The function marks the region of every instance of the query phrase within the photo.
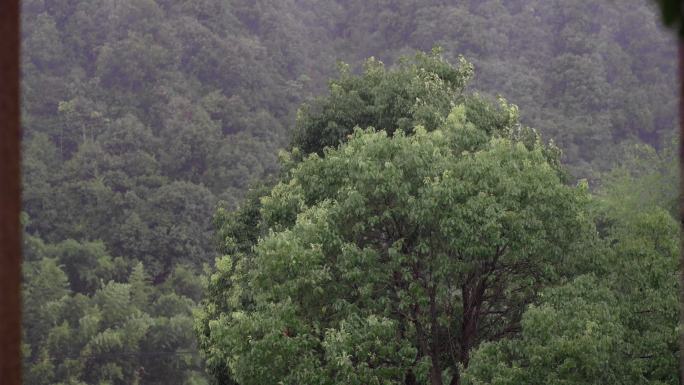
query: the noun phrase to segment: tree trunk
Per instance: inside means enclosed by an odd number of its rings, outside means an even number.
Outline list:
[[[435,358],[431,358],[433,359],[430,371],[430,377],[431,385],[442,385],[441,371],[439,367],[439,361],[435,360]]]
[[[21,249],[19,216],[21,207],[20,188],[20,169],[19,80],[19,0],[1,0],[0,5],[0,159],[0,385],[21,385],[21,353],[20,349],[21,327],[21,302],[20,291],[21,269]]]
[[[440,358],[440,350],[438,338],[439,329],[438,320],[438,314],[436,306],[436,289],[433,285],[429,290],[430,303],[431,337],[430,355],[432,360],[431,373],[431,381],[432,385],[442,385],[442,372]]]
[[[450,382],[450,385],[460,385],[460,373],[458,367],[458,365],[455,369],[455,371],[452,378]]]
[[[470,288],[463,287],[462,292],[464,293],[463,298],[463,318],[462,322],[460,344],[461,342],[460,361],[466,368],[469,362],[469,354],[476,340],[477,336],[480,312],[482,304],[485,287],[484,279],[480,278],[475,286]]]

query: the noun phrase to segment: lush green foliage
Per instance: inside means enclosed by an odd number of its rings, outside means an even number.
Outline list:
[[[671,35],[662,29],[654,2],[648,1],[596,2],[555,0],[471,0],[452,3],[441,1],[395,1],[381,3],[360,1],[338,2],[348,4],[338,19],[336,41],[352,62],[372,55],[390,64],[413,49],[429,50],[435,45],[443,46],[446,58],[455,63],[461,54],[474,63],[475,75],[472,83],[473,89],[492,95],[500,94],[520,106],[522,123],[539,129],[546,138],[553,139],[564,152],[564,160],[574,175],[593,179],[621,159],[606,151],[607,144],[636,139],[657,147],[677,126],[676,101],[676,45]]]
[[[500,100],[498,105],[462,92],[470,72],[466,61],[453,68],[437,54],[420,55],[389,71],[371,58],[361,77],[343,73],[340,80],[331,82],[331,95],[302,110],[295,142],[303,146],[283,155],[284,172],[269,193],[259,190],[237,212],[217,216],[225,256],[218,259],[197,327],[209,369],[221,383],[257,384],[261,383],[386,384],[402,383],[460,384],[463,369],[467,383],[593,383],[597,377],[609,383],[673,383],[676,379],[676,280],[677,227],[665,209],[671,208],[673,194],[655,184],[671,175],[672,157],[655,154],[648,145],[623,146],[624,167],[606,175],[597,199],[591,199],[585,183],[569,188],[555,145],[543,145],[537,132],[519,124],[517,107]],[[620,200],[630,188],[631,200]]]
[[[142,383],[191,383],[202,371],[197,354],[174,356],[174,352],[195,350],[190,313],[200,293],[184,299],[164,313],[153,308],[176,290],[172,281],[180,268],[190,281],[197,282],[203,266],[215,257],[211,218],[220,199],[233,208],[252,182],[276,171],[276,150],[287,143],[286,127],[294,120],[295,108],[305,91],[306,77],[296,79],[302,73],[314,77],[334,64],[312,66],[313,45],[292,46],[291,41],[302,41],[303,27],[293,20],[291,3],[271,2],[254,16],[249,3],[237,1],[64,1],[29,0],[23,2],[23,43],[24,209],[28,215],[26,236],[46,244],[26,266],[27,294],[40,279],[41,259],[56,259],[57,248],[77,249],[52,263],[66,275],[69,290],[57,297],[37,298],[35,304],[26,303],[27,309],[39,309],[52,299],[68,310],[56,310],[27,341],[30,351],[25,360],[27,373],[35,372],[45,362],[51,362],[53,375],[27,375],[27,384],[70,382],[128,384],[138,377]],[[98,308],[98,292],[113,287],[123,292],[129,276],[141,262],[151,282],[149,301],[116,310],[145,320],[135,340],[102,348],[103,357],[90,357],[89,339],[99,333],[123,333],[126,322],[99,322],[87,336],[70,338],[79,328],[79,318],[107,310]],[[50,346],[52,327],[68,333],[59,346]],[[71,314],[66,303],[82,301],[84,311]],[[32,331],[38,318],[26,316],[25,328]],[[247,21],[254,17],[272,21],[258,25]],[[111,361],[116,368],[98,370]],[[166,355],[144,355],[149,351]]]
[[[202,372],[198,372],[200,358],[193,349],[196,337],[192,332],[193,310],[202,293],[203,284],[189,268],[178,265],[163,285],[154,286],[140,262],[131,269],[127,268],[127,261],[109,256],[101,242],[79,243],[70,239],[57,244],[45,244],[39,239],[29,236],[26,239],[24,271],[24,351],[26,363],[25,382],[31,384],[166,384],[170,381],[181,383],[200,384],[206,383]]]
[[[579,384],[608,383],[633,384],[678,384],[678,283],[676,271],[679,253],[679,229],[675,220],[661,209],[625,218],[617,218],[606,241],[612,244],[604,256],[606,269],[583,275],[564,285],[546,290],[541,298],[540,305],[527,309],[522,322],[522,332],[519,338],[484,344],[477,350],[466,373],[467,384],[543,384],[556,383]]]
[[[239,384],[278,383],[395,383],[402,380],[410,367],[422,383],[429,376],[454,375],[458,361],[467,364],[470,349],[480,341],[500,338],[513,332],[525,304],[532,300],[538,287],[556,280],[555,266],[563,264],[582,240],[582,229],[587,228],[581,209],[587,190],[564,187],[543,146],[535,143],[528,147],[510,138],[516,127],[511,127],[490,139],[485,130],[465,120],[465,107],[456,107],[443,127],[428,134],[420,125],[410,138],[399,132],[390,138],[385,132],[357,131],[347,145],[326,152],[323,159],[315,155],[302,162],[263,201],[262,215],[272,231],[256,245],[254,255],[245,261],[228,256],[218,262],[213,285],[229,279],[235,284],[213,301],[225,301],[232,310],[209,322],[206,345],[222,350],[218,359],[225,359]]]
[[[271,187],[291,182],[296,170],[327,162],[324,148],[353,138],[352,148],[365,140],[396,146],[436,146],[446,158],[412,175],[408,163],[394,166],[409,195],[424,182],[418,175],[440,176],[448,159],[463,168],[468,157],[444,153],[444,147],[465,148],[503,157],[506,141],[525,144],[524,150],[511,144],[508,150],[523,159],[548,164],[554,171],[543,175],[563,183],[583,177],[602,189],[602,208],[593,210],[600,236],[607,237],[619,221],[634,221],[659,207],[672,211],[674,189],[653,187],[673,175],[666,149],[675,121],[674,48],[647,1],[592,3],[576,0],[481,0],[450,3],[439,0],[377,2],[338,0],[93,0],[25,0],[23,4],[23,45],[24,207],[26,214],[26,370],[28,383],[194,383],[203,381],[198,357],[180,352],[195,350],[189,315],[200,297],[199,276],[216,255],[227,255],[234,261],[253,261],[258,241],[293,229],[299,215],[341,191],[342,178],[327,185],[302,187],[308,198],[301,207],[262,206],[262,196],[293,199],[297,192],[281,191],[282,197],[272,196]],[[240,263],[232,263],[209,284],[200,335],[209,336],[208,321],[233,312],[236,301],[246,308],[256,303],[250,294],[228,303],[220,299],[228,291],[255,293],[249,277],[259,270],[235,272]],[[338,355],[372,336],[388,339],[387,329],[402,324],[379,316],[345,320],[330,337],[330,353]],[[573,274],[604,245],[554,268],[538,277],[550,282]],[[220,382],[230,383],[227,357],[215,348],[208,363]],[[530,129],[517,129],[518,121],[537,128],[558,145],[570,172],[565,175],[555,146],[542,146]],[[364,348],[392,354],[398,366],[407,352],[394,344]],[[400,57],[441,45],[445,61],[427,53],[401,62]],[[329,96],[319,98],[340,59],[348,62],[329,86]],[[405,367],[415,368],[414,376],[424,376],[428,366],[414,357]],[[127,317],[112,315],[118,311],[105,303],[115,293]],[[529,297],[520,296],[510,319],[518,319]],[[495,102],[499,93],[521,106],[520,118],[513,106]],[[490,196],[505,208],[515,199],[496,192]],[[457,369],[453,362],[441,357],[445,379]],[[278,163],[277,149],[298,146]],[[423,206],[423,215],[456,215]],[[321,205],[319,215],[328,219],[335,208]],[[354,156],[395,161],[365,153],[359,147]],[[355,127],[375,127],[375,133],[355,133]],[[358,210],[373,210],[374,202],[361,202]],[[424,127],[420,139],[412,136],[417,125]],[[361,216],[359,226],[377,226]],[[494,179],[499,169],[482,172]],[[494,188],[506,178],[481,186]],[[452,139],[439,143],[438,132]],[[144,352],[163,352],[170,356],[154,356]],[[318,153],[318,164],[307,157]],[[408,153],[406,162],[418,160]]]
[[[408,133],[417,125],[421,125],[430,130],[437,128],[459,98],[473,71],[471,64],[460,58],[458,67],[454,68],[447,62],[419,52],[413,61],[401,60],[397,71],[387,71],[382,63],[374,59],[368,60],[364,66],[364,76],[360,77],[351,74],[348,66],[341,66],[340,78],[330,83],[330,95],[300,110],[293,144],[305,153],[317,152],[321,154],[325,147],[335,146],[346,138],[356,126],[365,127],[374,127],[392,133],[396,130]]]

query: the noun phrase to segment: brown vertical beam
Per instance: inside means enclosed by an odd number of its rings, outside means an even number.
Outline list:
[[[20,292],[21,270],[21,236],[19,218],[21,206],[20,189],[20,166],[19,81],[19,0],[0,0],[0,385],[21,385],[21,359],[20,352],[21,330],[21,301]]]
[[[680,260],[679,273],[680,277],[679,281],[680,299],[679,303],[680,311],[679,324],[680,328],[684,326],[684,237],[682,237],[682,231],[684,228],[684,37],[680,34],[678,40],[678,66],[680,91],[679,100],[679,121],[680,125],[679,146],[680,186],[679,208],[680,210]],[[684,328],[680,329],[679,336],[679,381],[680,385],[684,385]]]

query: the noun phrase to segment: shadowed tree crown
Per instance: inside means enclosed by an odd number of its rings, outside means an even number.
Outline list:
[[[373,58],[368,59],[363,68],[363,73],[360,77],[352,74],[348,65],[340,64],[339,78],[330,82],[329,95],[304,106],[299,110],[293,142],[294,146],[306,153],[316,152],[320,154],[325,147],[337,145],[349,135],[356,126],[364,128],[371,127],[391,133],[398,131],[409,133],[417,125],[421,125],[428,130],[434,130],[442,123],[455,104],[463,100],[463,91],[473,71],[473,66],[461,57],[457,66],[453,66],[442,58],[439,50],[435,49],[431,54],[419,53],[412,59],[405,58],[399,61],[397,68],[388,70],[383,63]]]

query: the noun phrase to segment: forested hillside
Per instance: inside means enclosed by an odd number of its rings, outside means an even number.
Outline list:
[[[462,103],[474,125],[502,128],[509,124],[505,115],[487,115],[498,109],[497,94],[516,105],[516,122],[535,128],[561,150],[563,184],[587,177],[591,191],[602,191],[606,203],[596,216],[618,244],[640,220],[652,219],[651,226],[669,226],[666,218],[632,218],[620,198],[629,193],[655,210],[674,208],[675,186],[671,153],[676,122],[675,47],[670,36],[660,28],[654,7],[645,0],[606,2],[526,0],[443,1],[227,0],[172,1],[168,0],[23,0],[22,102],[25,251],[24,278],[26,383],[199,384],[209,381],[195,342],[192,313],[202,298],[215,257],[228,253],[247,253],[265,231],[258,202],[308,153],[324,154],[324,146],[337,146],[357,125],[410,135],[418,123],[430,131],[440,129],[456,104]],[[436,70],[435,84],[411,84],[421,74],[388,70],[400,66],[400,57],[437,47],[442,47],[443,64]],[[482,362],[511,351],[508,346],[492,345],[477,358]],[[558,299],[584,289],[587,280],[550,296]],[[301,149],[279,163],[278,149]],[[456,65],[460,72],[452,78],[443,78],[452,68],[444,62]],[[606,294],[620,285],[606,279]],[[421,108],[414,109],[415,97],[425,98]],[[558,310],[553,301],[544,311]]]

